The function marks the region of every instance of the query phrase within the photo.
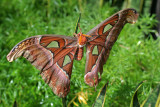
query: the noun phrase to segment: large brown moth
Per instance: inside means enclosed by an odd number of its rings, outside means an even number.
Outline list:
[[[103,71],[103,65],[105,64],[113,45],[116,41],[123,27],[126,23],[135,23],[138,17],[138,14],[135,9],[134,9],[128,8],[130,9],[125,9],[118,12],[108,18],[89,31],[87,34],[83,34],[80,29],[80,33],[75,33],[74,37],[65,36],[61,35],[40,35],[31,37],[24,40],[17,44],[10,52],[7,56],[8,61],[11,62],[17,58],[21,56],[25,57],[28,60],[39,70],[41,75],[44,80],[50,87],[53,91],[54,93],[60,97],[66,97],[70,90],[70,80],[72,71],[73,61],[75,59],[80,61],[83,56],[83,48],[85,45],[87,49],[86,52],[86,61],[85,74],[84,79],[86,84],[90,86],[97,86],[101,78],[101,77],[98,76],[98,72],[101,75]]]

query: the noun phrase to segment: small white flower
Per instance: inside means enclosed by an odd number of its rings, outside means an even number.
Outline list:
[[[53,106],[53,103],[51,103],[51,106]]]
[[[137,45],[140,45],[141,43],[141,41],[138,41]]]

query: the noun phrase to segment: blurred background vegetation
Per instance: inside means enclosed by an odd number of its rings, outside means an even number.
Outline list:
[[[80,11],[82,15],[80,23],[83,33],[87,33],[92,28],[111,15],[120,10],[126,8],[135,8],[141,14],[136,24],[133,25],[129,24],[125,25],[117,41],[113,47],[109,58],[107,62],[104,66],[104,71],[102,75],[102,79],[100,83],[97,87],[97,92],[94,88],[90,87],[84,83],[85,61],[85,52],[84,57],[81,61],[74,61],[71,82],[71,90],[67,97],[67,104],[70,106],[77,106],[90,107],[94,102],[98,93],[104,84],[106,84],[109,80],[106,96],[105,106],[114,107],[128,107],[137,84],[144,80],[147,80],[139,91],[140,93],[138,96],[140,103],[145,100],[153,88],[157,86],[160,82],[160,65],[159,61],[160,57],[160,45],[159,38],[157,38],[158,32],[156,26],[158,22],[156,17],[157,11],[151,11],[155,6],[152,7],[152,0],[86,0],[12,0],[0,0],[0,106],[7,107],[17,105],[20,107],[33,107],[40,106],[44,107],[49,106],[57,107],[62,106],[61,99],[54,94],[47,84],[42,80],[38,70],[33,67],[28,61],[23,58],[18,59],[12,63],[7,62],[6,56],[9,52],[17,43],[26,38],[31,36],[43,34],[55,34],[72,36]],[[160,0],[155,0],[159,2]]]

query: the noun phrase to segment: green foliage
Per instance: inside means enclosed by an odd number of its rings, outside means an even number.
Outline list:
[[[47,84],[46,85],[39,74],[39,71],[32,66],[28,61],[23,58],[18,59],[12,63],[9,63],[6,59],[6,57],[9,52],[17,43],[26,38],[31,36],[43,34],[51,34],[68,35],[72,36],[74,32],[78,16],[80,11],[82,12],[81,22],[80,23],[83,33],[87,33],[89,30],[108,17],[119,10],[121,10],[116,7],[111,7],[106,1],[101,8],[97,0],[84,1],[80,0],[76,1],[68,0],[65,1],[59,0],[0,0],[0,47],[0,105],[5,107],[9,107],[15,103],[20,107],[43,106],[41,107],[52,106],[56,107],[58,106],[62,106],[62,100],[54,94]],[[82,106],[91,106],[94,102],[98,93],[103,85],[109,80],[109,85],[107,90],[105,107],[108,106],[121,107],[128,106],[130,102],[133,91],[132,91],[136,84],[144,80],[148,80],[149,82],[142,86],[141,94],[139,95],[140,103],[148,96],[151,89],[155,87],[159,81],[160,73],[160,65],[159,61],[160,57],[160,44],[159,40],[155,41],[152,38],[148,39],[144,39],[144,32],[150,35],[150,32],[154,32],[150,27],[156,23],[154,17],[146,16],[141,16],[138,21],[136,25],[127,24],[123,29],[117,41],[113,47],[108,60],[104,67],[101,81],[97,87],[97,91],[92,88],[88,86],[84,83],[85,61],[85,52],[82,61],[74,61],[71,82],[71,87],[69,95],[67,97],[67,103],[71,101],[79,92],[86,92],[86,97],[88,95],[87,104],[78,102],[81,100],[76,99],[74,100],[75,104],[71,104],[71,106],[75,106],[76,103]],[[140,29],[137,27],[140,26]]]
[[[139,84],[136,89],[132,97],[132,98],[131,102],[130,107],[159,107],[160,105],[160,84],[158,85],[157,86],[151,93],[148,98],[144,100],[142,104],[140,105],[138,100],[137,93],[139,89],[142,85],[142,84],[144,81],[140,83]]]
[[[141,84],[145,81],[142,81],[142,82],[137,85],[139,86],[137,86],[135,91],[132,97],[130,107],[140,107],[140,105],[138,101],[137,95],[138,89],[143,85]]]
[[[143,104],[145,104],[142,106],[147,107],[152,106],[159,107],[160,105],[160,84],[158,84],[158,85],[152,92],[149,96],[144,102]]]
[[[93,103],[93,107],[104,107],[105,100],[106,98],[106,94],[108,83],[106,83],[102,88],[97,97],[97,100],[96,98],[94,105]]]
[[[142,19],[141,17],[138,24],[143,33],[146,33],[144,34],[149,35],[151,33],[156,33],[156,31],[152,29],[155,25],[156,27],[156,25],[158,22],[159,21],[155,20],[155,15],[150,16],[149,14],[145,14],[145,16],[144,14]],[[147,23],[146,24],[146,22],[147,22]]]

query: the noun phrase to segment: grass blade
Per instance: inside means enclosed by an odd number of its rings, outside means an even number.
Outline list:
[[[62,99],[62,103],[63,107],[67,107],[66,101],[66,97],[65,97],[63,98]]]
[[[160,85],[158,85],[149,96],[147,100],[144,105],[144,107],[150,107],[148,106],[153,107],[160,107]]]
[[[15,99],[13,106],[14,107],[18,107],[18,105]]]
[[[75,33],[77,34],[78,30],[78,23],[80,23],[81,14],[81,12],[77,21],[75,29]]]
[[[103,87],[99,93],[95,102],[93,105],[93,107],[103,107],[105,102],[106,94],[107,87],[108,85],[108,81]]]
[[[131,104],[130,102],[130,107],[140,107],[140,105],[138,101],[137,93],[138,89],[143,85],[141,84],[145,81],[141,81],[143,82],[140,82],[136,88],[136,89],[132,97]]]

